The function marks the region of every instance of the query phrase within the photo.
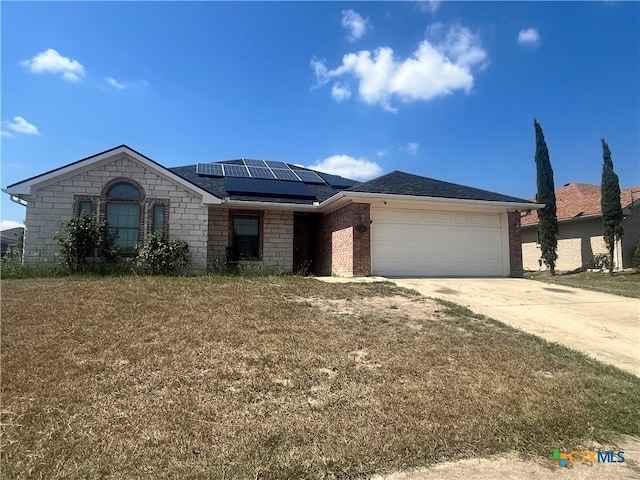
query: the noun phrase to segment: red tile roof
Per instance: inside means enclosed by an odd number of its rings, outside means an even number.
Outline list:
[[[555,190],[557,211],[557,217],[559,221],[585,216],[601,215],[601,186],[581,183],[570,183]],[[629,207],[633,201],[637,201],[640,197],[640,185],[628,188],[621,189],[621,204],[623,208]],[[520,221],[522,226],[537,224],[538,220],[537,210],[533,210],[528,213],[523,213]]]

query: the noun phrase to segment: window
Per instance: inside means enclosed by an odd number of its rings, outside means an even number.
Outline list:
[[[134,185],[127,183],[117,183],[108,190],[106,216],[109,231],[113,236],[113,242],[114,246],[119,248],[122,253],[126,254],[135,252],[135,247],[138,242],[140,215],[140,204],[138,203],[140,196],[140,192]]]
[[[256,259],[260,257],[260,219],[259,215],[233,215],[233,248],[235,256],[240,259],[247,258]]]
[[[92,202],[90,201],[80,201],[79,204],[78,213],[80,213],[84,212],[90,215],[92,214]]]
[[[165,230],[164,223],[164,215],[165,209],[163,204],[157,204],[153,206],[153,230],[154,232],[159,230],[163,231]]]
[[[136,187],[129,183],[123,183],[118,183],[111,187],[108,192],[108,198],[128,198],[137,199],[140,197],[140,193]]]

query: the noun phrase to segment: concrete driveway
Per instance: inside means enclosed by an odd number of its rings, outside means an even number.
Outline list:
[[[502,322],[549,340],[583,352],[600,361],[612,364],[640,377],[640,300],[556,285],[524,279],[500,278],[479,279],[475,278],[395,278],[390,280],[399,286],[413,289],[428,297],[440,298],[464,305],[474,312],[486,315]]]

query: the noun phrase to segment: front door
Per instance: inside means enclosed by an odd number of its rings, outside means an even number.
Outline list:
[[[293,272],[297,274],[306,274],[311,273],[312,269],[311,261],[312,255],[312,243],[314,224],[314,216],[304,213],[294,213],[293,257]]]

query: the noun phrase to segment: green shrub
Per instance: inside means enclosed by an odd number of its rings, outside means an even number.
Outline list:
[[[82,211],[79,215],[71,217],[68,221],[63,223],[63,229],[67,234],[56,233],[55,238],[61,247],[60,258],[61,263],[72,273],[79,273],[85,270],[90,261],[94,264],[99,261],[114,262],[119,256],[119,252],[110,246],[113,242],[109,235],[106,222],[98,223],[95,217]]]
[[[601,253],[597,254],[593,254],[591,259],[589,263],[588,268],[593,269],[608,270],[610,263],[609,255],[605,253]]]
[[[636,269],[640,269],[640,245],[638,245],[635,250],[632,262],[632,264]]]
[[[189,265],[190,259],[188,245],[184,240],[168,240],[164,239],[162,231],[157,231],[150,235],[144,244],[136,247],[137,253],[136,264],[141,267],[150,270],[153,275],[170,275],[175,274]]]
[[[61,275],[62,273],[59,268],[51,265],[25,265],[20,257],[16,255],[9,255],[4,257],[0,261],[0,278],[5,279],[41,278],[55,277]]]

